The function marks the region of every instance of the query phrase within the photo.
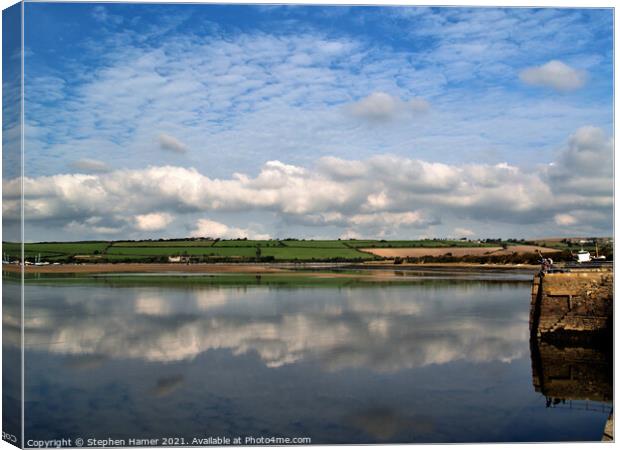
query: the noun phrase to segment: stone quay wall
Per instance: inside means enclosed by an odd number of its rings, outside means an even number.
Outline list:
[[[530,323],[533,332],[540,336],[552,334],[572,334],[581,332],[600,333],[611,332],[613,313],[613,270],[576,270],[572,272],[539,274],[534,277],[532,288],[530,315]]]

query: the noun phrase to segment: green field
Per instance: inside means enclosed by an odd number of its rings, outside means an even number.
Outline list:
[[[235,240],[220,240],[215,243],[213,247],[254,247],[254,248],[258,246],[263,247],[276,247],[281,246],[283,241],[273,240],[253,240],[237,239]]]
[[[211,240],[163,240],[161,241],[121,241],[113,242],[111,246],[118,247],[209,247],[213,246],[215,241]]]
[[[115,255],[127,257],[134,255],[143,257],[162,256],[174,256],[183,255],[209,258],[213,257],[236,258],[256,258],[257,245],[236,247],[229,246],[215,247],[189,247],[185,248],[175,247],[119,247],[115,246],[109,247],[106,255]],[[339,248],[286,247],[260,246],[262,257],[271,257],[279,261],[301,260],[362,259],[372,259],[372,255],[345,247]]]
[[[39,255],[42,261],[57,262],[165,262],[169,256],[189,256],[194,262],[211,261],[264,261],[356,261],[374,259],[372,255],[357,250],[348,246],[347,241],[277,240],[256,240],[236,239],[215,241],[191,240],[92,242],[32,243],[25,244],[25,256],[27,261],[34,261]],[[20,244],[4,242],[2,251],[11,259],[18,259],[20,252]]]
[[[31,257],[34,258],[40,254],[42,259],[55,259],[78,255],[87,255],[102,254],[109,245],[109,242],[92,242],[47,243],[25,243],[24,253],[27,259]],[[20,253],[20,244],[7,242],[3,242],[2,251],[13,258],[17,258]]]
[[[348,248],[346,243],[349,241],[333,240],[283,240],[285,241],[280,241],[284,246],[292,248]]]
[[[59,262],[167,262],[169,256],[187,256],[194,262],[223,262],[318,261],[357,261],[381,258],[359,250],[366,248],[477,247],[499,246],[497,241],[482,243],[478,241],[433,239],[417,240],[301,240],[294,239],[274,240],[249,240],[245,239],[215,240],[177,239],[173,240],[131,241],[111,241],[61,242],[25,243],[25,256],[27,261],[33,261],[40,256],[42,261]],[[3,242],[3,254],[13,260],[18,259],[20,254],[20,244]],[[578,249],[578,246],[558,242],[538,243],[560,249]],[[518,245],[517,241],[504,241],[503,245]],[[593,252],[593,246],[588,245],[583,247]]]
[[[198,247],[194,246],[184,247],[161,247],[157,246],[149,247],[121,247],[113,246],[108,248],[107,255],[122,255],[159,256],[176,256],[180,255],[197,256],[224,256],[231,257],[238,256],[251,257],[256,255],[256,247]]]

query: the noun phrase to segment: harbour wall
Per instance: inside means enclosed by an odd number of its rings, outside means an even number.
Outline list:
[[[613,315],[613,270],[609,268],[602,269],[578,269],[570,272],[560,273],[542,273],[535,275],[532,286],[530,314],[530,325],[532,333],[539,337],[562,337],[567,338],[588,336],[593,337],[611,336]]]

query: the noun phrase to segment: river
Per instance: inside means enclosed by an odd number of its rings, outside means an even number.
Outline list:
[[[194,277],[132,277],[107,276],[95,279],[29,280],[25,287],[25,439],[100,438],[178,438],[191,445],[193,438],[226,437],[271,437],[310,438],[313,443],[425,443],[599,440],[611,405],[606,397],[611,389],[610,364],[595,348],[595,389],[601,396],[581,392],[574,367],[562,368],[564,347],[531,347],[528,327],[530,274],[486,274],[401,273],[399,283],[354,283],[345,279],[330,283],[270,282],[258,276],[254,282],[202,282]],[[18,340],[4,334],[5,359],[18,352]],[[558,377],[542,382],[546,375],[567,370],[569,383],[558,384]],[[19,286],[5,279],[5,295]]]

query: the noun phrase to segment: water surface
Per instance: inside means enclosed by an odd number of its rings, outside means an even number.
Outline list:
[[[195,437],[222,436],[310,437],[313,443],[438,442],[472,442],[600,440],[610,406],[606,392],[611,390],[609,363],[597,353],[596,383],[601,384],[601,396],[579,391],[580,381],[560,385],[545,382],[545,376],[563,360],[566,349],[546,346],[532,364],[528,325],[530,276],[454,276],[432,274],[426,280],[423,274],[405,274],[406,282],[380,284],[347,282],[269,283],[267,278],[236,284],[184,282],[178,277],[168,283],[139,277],[102,277],[95,281],[75,280],[67,284],[33,279],[26,284],[26,439],[48,439],[72,437],[121,438],[183,437],[187,443]]]

